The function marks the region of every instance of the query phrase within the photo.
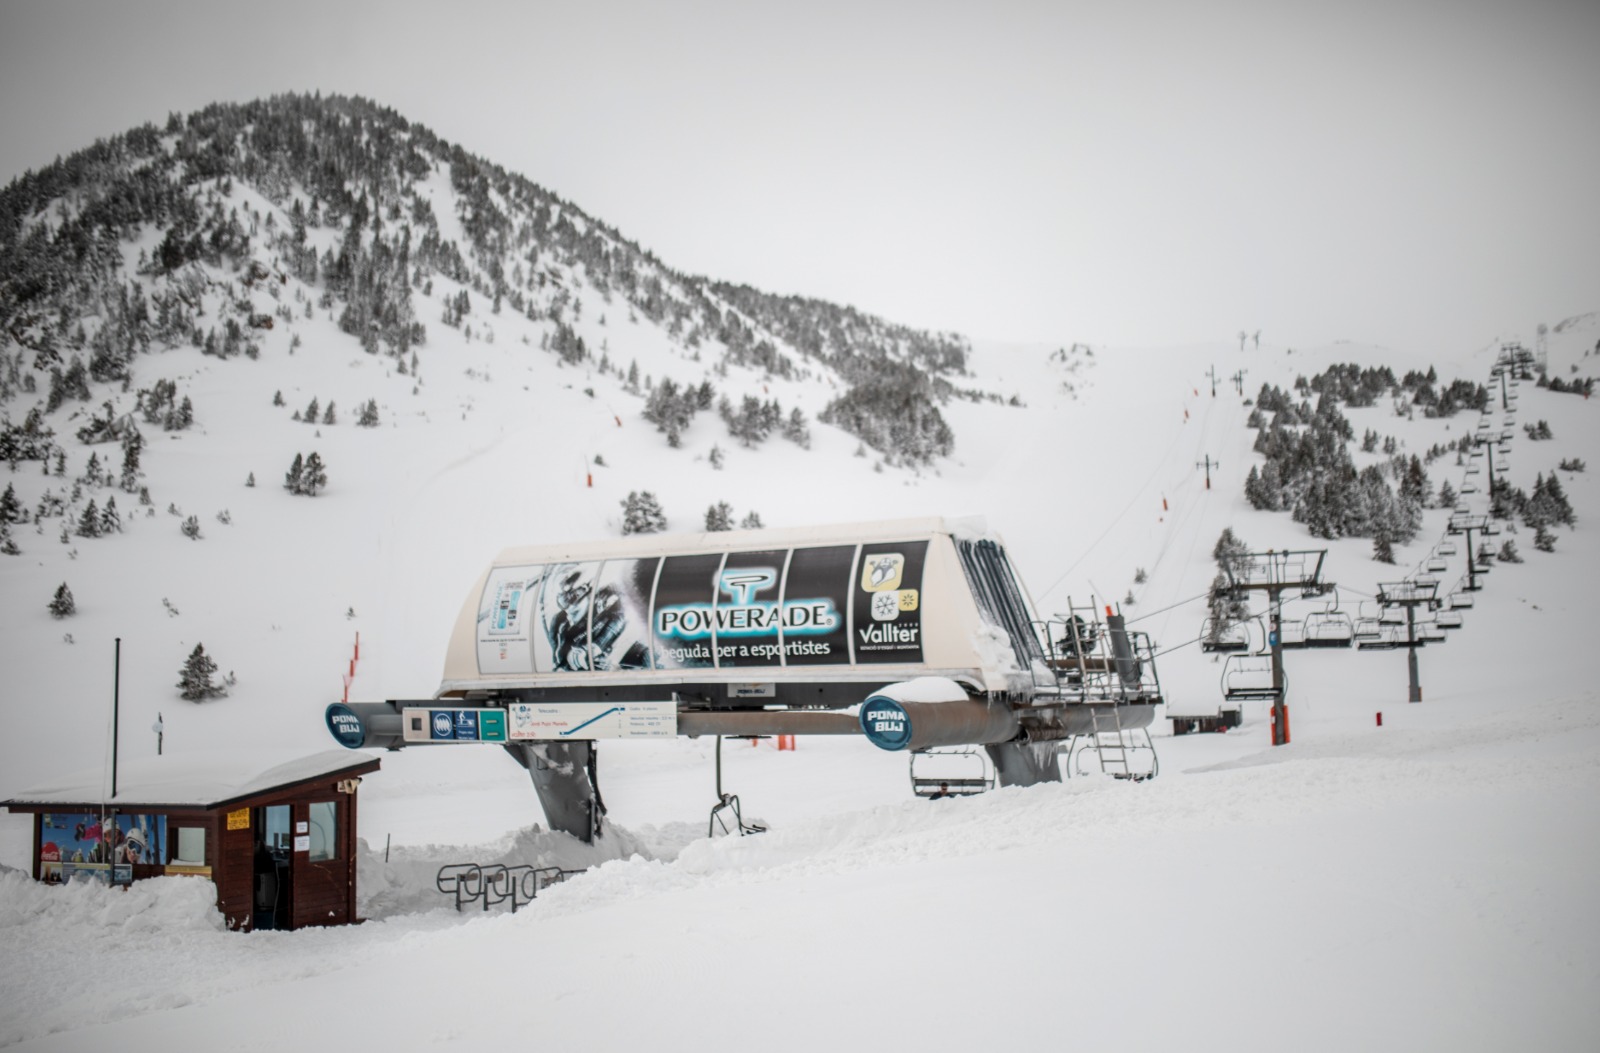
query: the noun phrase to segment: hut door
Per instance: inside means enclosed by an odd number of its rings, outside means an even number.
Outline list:
[[[331,799],[296,806],[297,813],[306,816],[308,834],[305,852],[298,855],[299,872],[297,876],[295,915],[297,925],[340,925],[350,922],[349,889],[353,868],[345,838],[344,824],[347,820],[340,795],[330,795]]]
[[[253,828],[255,832],[254,859],[252,876],[254,929],[291,929],[292,858],[291,809],[287,804],[254,809]]]

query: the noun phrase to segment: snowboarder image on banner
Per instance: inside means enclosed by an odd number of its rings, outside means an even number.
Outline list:
[[[593,588],[580,567],[574,566],[569,570],[558,571],[554,599],[555,614],[546,618],[546,631],[552,650],[554,669],[564,671],[589,669],[587,649],[588,621],[588,602]],[[551,591],[547,583],[545,598],[550,599]]]
[[[872,591],[893,589],[899,586],[905,556],[899,553],[885,553],[872,558],[867,566],[862,586],[865,591]]]

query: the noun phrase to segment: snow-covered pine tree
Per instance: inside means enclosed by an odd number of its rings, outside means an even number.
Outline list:
[[[328,479],[324,465],[318,453],[313,451],[306,458],[302,475],[300,492],[308,496],[314,496],[318,491],[327,485]]]
[[[250,472],[247,477],[246,486],[248,488],[254,488],[256,485],[256,481],[253,472]]]
[[[199,540],[202,536],[200,525],[196,515],[189,515],[182,523],[180,527],[181,533],[192,540]]]
[[[226,688],[214,682],[211,677],[219,667],[204,651],[203,644],[198,643],[180,669],[180,679],[176,685],[180,690],[180,697],[193,702],[201,702],[226,695]]]
[[[320,407],[319,400],[314,396],[302,416],[302,421],[307,423],[314,424],[318,423],[320,416]]]
[[[11,523],[22,523],[22,506],[15,493],[14,484],[8,483],[4,493],[0,495],[0,522]]]
[[[74,615],[76,611],[75,600],[68,586],[64,581],[56,591],[52,600],[47,606],[54,618],[60,619]]]
[[[1373,560],[1383,563],[1393,565],[1395,561],[1392,544],[1386,532],[1380,532],[1374,536],[1373,553]]]
[[[119,484],[123,492],[134,493],[138,486],[138,478],[141,473],[140,461],[144,441],[138,430],[131,428],[123,441],[123,459]]]
[[[335,425],[337,422],[336,410],[334,401],[330,400],[322,417],[322,423],[325,425]]]
[[[708,456],[709,462],[713,469],[720,470],[723,468],[725,461],[725,454],[719,445],[714,444]]]
[[[357,424],[362,427],[376,427],[380,423],[378,405],[375,398],[371,398],[362,406]]]
[[[804,449],[809,449],[811,440],[809,426],[805,415],[801,409],[793,407],[783,429],[784,437]]]
[[[752,530],[757,529],[761,529],[765,526],[758,513],[752,510],[739,522],[740,529]]]
[[[1438,496],[1438,503],[1440,507],[1448,509],[1453,509],[1456,503],[1458,495],[1447,480],[1441,484]]]
[[[1229,578],[1237,577],[1243,568],[1244,560],[1249,554],[1249,546],[1236,536],[1230,527],[1225,527],[1213,548],[1213,556],[1220,570]]]
[[[75,533],[80,537],[91,538],[101,537],[102,532],[101,514],[92,498],[80,517]]]
[[[108,535],[114,532],[120,533],[122,529],[122,522],[116,506],[114,497],[109,497],[107,503],[101,514],[101,535]]]
[[[11,534],[10,524],[0,518],[0,554],[11,555],[20,555],[21,551]]]
[[[301,454],[297,453],[285,477],[284,487],[292,493],[297,495],[303,493],[304,460]]]
[[[1504,563],[1522,563],[1523,559],[1520,555],[1513,540],[1507,539],[1503,544],[1497,556],[1498,561]]]
[[[622,528],[623,535],[659,532],[667,528],[667,520],[654,494],[649,491],[631,491],[627,498],[622,502],[624,513]]]
[[[1536,529],[1535,546],[1539,551],[1549,553],[1554,551],[1555,539],[1554,535],[1549,531],[1548,527],[1541,523]]]
[[[733,524],[733,509],[726,501],[720,501],[708,507],[705,514],[704,527],[705,532],[720,532],[732,530]]]

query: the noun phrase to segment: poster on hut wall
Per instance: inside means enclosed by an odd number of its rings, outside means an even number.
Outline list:
[[[121,815],[103,817],[93,813],[43,813],[39,848],[42,879],[53,881],[92,880],[121,883],[131,882],[133,865],[158,865],[164,861],[167,821],[165,816]]]

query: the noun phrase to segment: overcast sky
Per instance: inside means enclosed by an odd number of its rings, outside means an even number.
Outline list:
[[[1600,11],[1596,0],[1069,3],[588,2],[481,4],[0,2],[0,182],[138,124],[219,101],[311,90],[364,95],[579,204],[682,270],[851,304],[898,321],[992,339],[1158,344],[1231,339],[1241,329],[1262,330],[1264,343],[1308,344],[1348,338],[1425,351],[1461,349],[1600,307]]]

